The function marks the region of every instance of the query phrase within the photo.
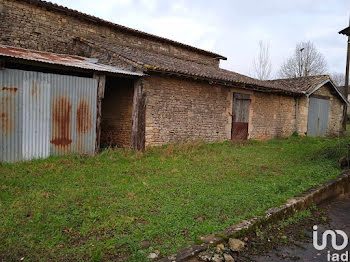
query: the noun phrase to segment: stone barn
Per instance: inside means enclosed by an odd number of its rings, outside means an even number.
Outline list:
[[[5,48],[21,48],[34,53],[38,51],[72,56],[118,70],[141,77],[124,77],[108,74],[100,76],[96,90],[105,96],[97,94],[96,127],[96,150],[101,146],[129,147],[142,150],[147,146],[158,146],[170,143],[199,140],[213,142],[235,139],[266,139],[289,136],[296,132],[302,135],[338,135],[341,131],[342,113],[343,107],[347,101],[328,77],[324,76],[268,81],[262,81],[220,68],[220,60],[227,60],[224,56],[164,38],[115,24],[96,17],[44,1],[20,0],[0,0],[0,44]],[[31,65],[16,63],[7,57],[0,54],[1,67],[32,71]],[[41,72],[50,73],[58,73],[48,65],[44,68],[40,67]],[[84,72],[84,77],[93,78],[93,73]],[[0,136],[6,137],[0,129]]]
[[[323,136],[328,135],[333,136],[337,136],[342,132],[343,115],[344,105],[349,103],[343,94],[333,82],[328,75],[320,75],[316,76],[287,79],[280,79],[269,81],[269,82],[274,83],[281,87],[298,92],[303,95],[296,97],[296,107],[295,111],[296,119],[296,130],[300,135],[319,136]]]

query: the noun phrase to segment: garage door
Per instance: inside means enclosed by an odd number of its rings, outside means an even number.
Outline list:
[[[96,79],[75,76],[51,74],[11,69],[0,70],[0,161],[11,162],[41,158],[68,153],[94,154],[95,150],[96,132],[95,124],[96,120],[97,83]]]
[[[329,107],[330,103],[329,99],[325,99],[316,97],[310,97],[309,105],[308,122],[308,126],[307,135],[310,136],[323,136],[327,134],[328,129],[328,125]]]

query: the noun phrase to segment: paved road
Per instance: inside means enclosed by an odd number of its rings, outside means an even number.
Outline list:
[[[319,251],[314,248],[312,242],[312,229],[304,229],[309,237],[302,241],[298,240],[298,247],[294,245],[289,247],[282,247],[258,257],[251,257],[252,261],[267,261],[271,262],[278,261],[333,261],[327,259],[328,251],[334,252],[329,240],[326,250]],[[345,198],[336,200],[321,205],[327,212],[330,219],[330,223],[326,225],[319,225],[318,232],[319,242],[321,245],[321,234],[326,230],[343,230],[348,236],[350,239],[350,196]],[[338,253],[343,253],[347,251],[349,252],[348,260],[344,260],[350,262],[350,242],[345,250],[339,251],[335,251]],[[340,238],[338,243],[342,245],[342,239]],[[343,260],[334,260],[338,262]]]

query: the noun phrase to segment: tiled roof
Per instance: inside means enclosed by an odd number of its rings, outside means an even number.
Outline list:
[[[142,67],[143,71],[154,72],[160,72],[180,75],[193,78],[206,80],[214,82],[219,82],[227,85],[244,84],[239,87],[265,92],[269,92],[284,93],[292,95],[297,93],[292,90],[281,88],[277,85],[271,82],[258,80],[244,75],[210,65],[201,64],[193,61],[178,58],[141,49],[134,48],[116,45],[112,43],[98,43],[94,40],[83,39],[79,38],[79,40],[95,48],[102,49],[107,53],[111,53],[138,67]]]
[[[328,75],[319,75],[315,76],[301,77],[296,78],[280,79],[266,81],[272,83],[281,88],[292,91],[298,93],[304,93],[302,94],[308,93],[311,91],[321,83],[329,79],[330,79]]]
[[[39,0],[13,0],[15,1],[26,2],[26,3],[46,8],[47,10],[51,10],[63,13],[67,15],[81,19],[86,21],[116,29],[116,30],[125,32],[142,37],[150,39],[161,42],[172,44],[172,45],[184,48],[216,58],[220,59],[227,60],[227,58],[219,54],[198,48],[185,44],[166,38],[158,36],[138,30],[134,29],[107,21],[97,17],[90,15],[59,5],[50,2]]]

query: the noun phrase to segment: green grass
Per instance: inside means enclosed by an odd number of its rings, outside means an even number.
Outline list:
[[[311,208],[297,212],[292,216],[286,219],[279,222],[279,226],[283,228],[293,224],[297,224],[299,222],[303,219],[312,215],[312,210],[316,208],[315,204],[314,206],[311,207]]]
[[[175,252],[182,247],[198,242],[200,236],[219,231],[244,219],[263,214],[268,208],[282,204],[285,200],[325,181],[336,177],[339,173],[338,160],[345,150],[338,145],[348,143],[350,138],[334,139],[326,138],[292,137],[287,139],[264,142],[250,141],[243,145],[228,143],[171,145],[159,148],[152,148],[143,154],[120,149],[104,151],[96,157],[66,156],[13,164],[0,164],[0,258],[7,261],[18,260],[24,256],[25,261],[70,260],[90,260],[94,261],[124,259],[130,261],[144,261],[151,250],[159,250],[162,256]],[[148,240],[151,246],[142,250],[141,242]]]

